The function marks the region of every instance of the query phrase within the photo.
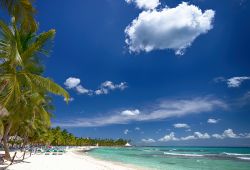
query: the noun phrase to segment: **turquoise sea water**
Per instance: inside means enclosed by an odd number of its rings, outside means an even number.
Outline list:
[[[94,157],[112,161],[115,161],[123,163],[131,164],[147,168],[159,170],[250,170],[250,148],[209,147],[147,147],[115,148],[104,147],[102,148],[95,149],[88,153]]]

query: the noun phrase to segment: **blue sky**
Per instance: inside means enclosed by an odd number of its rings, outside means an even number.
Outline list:
[[[53,125],[60,125],[76,135],[85,137],[120,138],[132,139],[133,143],[144,145],[238,145],[242,146],[249,145],[250,139],[250,79],[249,55],[250,23],[250,3],[246,0],[230,0],[226,1],[206,0],[192,0],[185,3],[175,0],[151,0],[146,1],[138,0],[85,0],[74,0],[70,1],[63,0],[47,2],[38,0],[35,5],[38,11],[37,18],[41,32],[53,28],[57,30],[53,51],[50,57],[45,59],[46,75],[52,78],[70,91],[72,100],[68,105],[59,97],[53,97],[56,108],[54,112]]]

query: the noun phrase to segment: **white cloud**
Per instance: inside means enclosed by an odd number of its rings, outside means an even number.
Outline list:
[[[181,138],[176,137],[174,132],[169,133],[171,134],[166,135],[162,138],[161,138],[158,140],[164,142],[173,141],[186,141],[188,140],[209,139],[212,137],[217,139],[234,138],[250,138],[250,133],[241,133],[238,135],[234,133],[232,129],[227,129],[221,134],[214,134],[210,136],[208,133],[195,132],[193,133],[195,134],[184,137],[179,137]]]
[[[89,96],[91,91],[85,88],[81,85],[77,85],[79,86],[76,86],[76,91],[81,94],[89,94]]]
[[[243,133],[245,134],[240,134],[241,137],[246,138],[250,138],[250,133]]]
[[[127,129],[126,130],[125,128],[124,133],[126,136],[129,132],[129,130]]]
[[[207,123],[214,124],[218,123],[219,121],[219,119],[213,119],[211,118],[207,120]]]
[[[70,77],[67,79],[66,80],[64,83],[64,85],[67,87],[65,88],[71,89],[77,87],[80,83],[80,79],[78,78],[72,77]]]
[[[228,129],[224,131],[221,135],[219,134],[214,134],[211,136],[217,139],[232,138],[240,138],[240,136],[239,135],[235,134],[232,129]],[[246,136],[241,136],[242,137],[244,138]]]
[[[95,90],[95,94],[97,95],[108,94],[108,90],[106,89],[97,89],[99,90]]]
[[[159,141],[163,142],[174,141],[178,141],[179,139],[175,137],[175,133],[174,132],[170,132],[172,133],[166,135],[162,138],[159,139]]]
[[[153,9],[160,5],[160,4],[159,0],[124,0],[128,3],[135,3],[138,8],[141,9],[147,9],[145,10],[149,9]]]
[[[119,90],[123,90],[127,88],[128,87],[126,82],[122,82],[119,84],[114,84],[114,83],[110,81],[106,81],[102,83],[101,82],[100,88],[96,90],[95,89],[95,94],[97,95],[108,94],[110,90],[114,90],[118,89]]]
[[[126,89],[128,87],[126,82],[121,82],[120,84],[116,85],[116,88],[122,90]]]
[[[201,134],[203,133],[198,132],[194,132],[194,136],[196,136],[196,138],[201,139],[209,139],[210,137],[211,136],[207,133]]]
[[[228,81],[223,77],[217,77],[212,80],[216,83]]]
[[[128,116],[136,116],[140,114],[140,112],[137,108],[136,110],[125,110],[121,112],[121,115]]]
[[[215,13],[213,10],[207,10],[203,12],[196,6],[183,2],[174,8],[170,8],[166,7],[162,9],[156,10],[158,9],[144,11],[139,14],[138,18],[134,19],[131,24],[126,27],[125,31],[126,39],[125,41],[128,46],[130,52],[140,52],[142,51],[149,52],[153,50],[157,50],[170,49],[175,50],[176,55],[182,55],[187,47],[191,46],[192,43],[199,35],[207,33],[208,31],[212,29],[212,21],[214,17]]]
[[[186,124],[182,123],[179,123],[172,125],[176,128],[189,128],[190,126]]]
[[[183,141],[188,140],[192,140],[196,139],[196,137],[192,135],[185,137],[181,137],[181,140],[185,140]]]
[[[135,127],[135,130],[138,131],[141,129],[139,127]]]
[[[126,112],[120,111],[107,115],[109,116],[104,116],[89,118],[69,119],[66,121],[61,121],[54,124],[63,127],[97,127],[109,125],[114,124],[126,124],[132,122],[154,121],[166,119],[172,117],[179,117],[188,115],[201,113],[213,111],[215,109],[223,108],[221,109],[227,108],[227,106],[223,101],[216,99],[206,97],[204,98],[195,98],[179,100],[163,100],[158,104],[153,107],[149,106],[142,111],[136,110],[132,112],[128,109]],[[126,115],[134,115],[132,116],[123,116]]]
[[[141,141],[145,143],[152,143],[157,142],[153,139],[149,138],[147,139],[142,139]]]
[[[228,138],[237,138],[238,136],[234,133],[232,129],[229,129],[225,130],[222,136],[225,138],[227,137]]]
[[[223,139],[224,137],[222,135],[218,134],[214,134],[211,136],[217,139]]]
[[[187,140],[191,140],[204,139],[209,139],[210,137],[210,135],[208,133],[194,132],[194,134],[189,136],[179,138],[181,139],[179,140],[185,140],[183,141]]]
[[[244,76],[242,77],[233,77],[228,79],[227,82],[228,87],[232,88],[239,87],[242,83],[242,82],[246,80],[250,80],[250,77]]]
[[[64,84],[68,89],[72,89],[76,90],[79,94],[94,95],[94,94],[97,95],[107,94],[112,90],[117,90],[115,89],[123,90],[127,88],[128,87],[126,82],[122,82],[118,84],[114,84],[114,83],[110,81],[106,81],[102,83],[101,84],[99,89],[95,90],[88,89],[84,87],[84,86],[80,84],[81,82],[82,81],[78,78],[73,77],[69,77],[64,83]]]
[[[85,88],[81,85],[80,86],[81,80],[79,78],[71,77],[69,77],[64,83],[64,84],[66,87],[66,88],[70,89],[74,89],[80,94],[86,94],[90,95],[91,92],[92,91]]]
[[[105,88],[112,89],[112,90],[116,88],[114,84],[112,84],[114,83],[110,81],[106,81],[102,83],[101,86],[101,87]]]
[[[217,139],[234,138],[244,138],[242,139],[250,138],[250,133],[241,133],[238,135],[234,133],[232,129],[227,129],[221,134],[212,134],[211,136],[207,133],[196,132],[195,131],[193,135],[191,135],[184,137],[179,137],[181,138],[175,137],[175,136],[174,132],[172,132],[168,135],[164,136],[164,137],[159,139],[159,141],[167,142],[168,141],[186,141],[188,140],[209,139],[212,137]]]

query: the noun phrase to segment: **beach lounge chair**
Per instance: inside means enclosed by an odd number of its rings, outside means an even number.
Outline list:
[[[63,150],[59,150],[58,153],[58,155],[63,155],[64,151]]]
[[[37,149],[36,152],[36,154],[40,155],[41,154],[44,152],[42,149]]]
[[[52,155],[57,155],[58,152],[57,149],[53,149],[55,150],[52,150]]]
[[[50,150],[46,150],[45,155],[50,155],[51,153],[51,151]]]

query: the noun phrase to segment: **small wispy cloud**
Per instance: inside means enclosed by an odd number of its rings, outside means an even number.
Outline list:
[[[111,90],[112,91],[117,90],[121,90],[121,91],[127,88],[128,87],[126,82],[122,82],[118,84],[114,84],[114,83],[110,81],[106,81],[102,83],[101,84],[98,89],[94,90],[93,90],[86,88],[82,85],[81,84],[81,80],[78,78],[73,77],[69,77],[64,83],[65,87],[68,89],[74,89],[79,94],[83,94],[91,96],[94,95],[98,95],[109,94]]]
[[[115,111],[111,114],[107,113],[106,115],[98,117],[88,118],[69,119],[65,121],[58,121],[53,125],[64,127],[94,127],[105,126],[113,124],[127,124],[131,122],[138,122],[153,121],[166,119],[172,117],[178,117],[207,112],[212,111],[216,109],[227,109],[227,104],[221,100],[213,98],[207,97],[203,98],[196,98],[176,100],[164,100],[157,104],[153,104],[142,109],[142,111],[138,109]]]
[[[82,86],[83,85],[79,85],[76,87],[76,91],[80,94],[88,94],[88,95],[92,94],[92,90],[89,90]]]
[[[248,80],[250,80],[250,77],[245,76],[243,77],[233,77],[227,80],[227,83],[228,87],[235,88],[235,87],[239,87],[243,82],[243,81]]]
[[[129,132],[129,130],[127,129],[126,130],[125,128],[124,133],[126,136]]]
[[[125,110],[121,112],[121,115],[126,116],[136,116],[140,114],[140,112],[137,108],[136,110]]]
[[[155,143],[156,141],[154,139],[150,138],[146,139],[142,139],[141,141],[144,143]]]
[[[176,128],[189,128],[191,127],[187,124],[183,123],[179,123],[172,125]]]
[[[223,77],[218,77],[214,79],[214,82],[218,83],[221,82],[226,82],[227,86],[230,88],[235,88],[240,87],[243,82],[247,80],[250,80],[250,77],[248,76],[239,76],[237,77],[232,77],[227,79]]]
[[[218,123],[219,121],[219,119],[217,119],[209,118],[207,121],[207,123],[214,124]]]
[[[137,131],[140,131],[141,130],[140,127],[135,127],[136,132]]]
[[[104,82],[99,86],[101,87],[93,92],[97,95],[108,94],[110,91],[115,90],[117,89],[122,91],[123,90],[127,88],[128,87],[126,82],[122,82],[118,84],[114,84],[114,83],[110,81],[106,81]]]
[[[239,98],[235,101],[234,100],[234,104],[235,104],[241,107],[246,106],[248,106],[250,103],[250,91],[247,91],[247,93],[246,91],[244,95],[243,93],[243,96]]]

